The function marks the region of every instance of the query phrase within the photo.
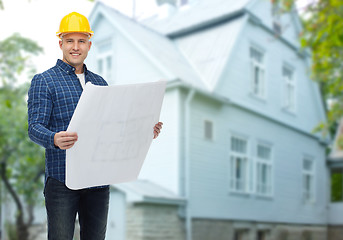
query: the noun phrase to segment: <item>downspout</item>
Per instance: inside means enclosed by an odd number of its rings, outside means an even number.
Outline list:
[[[185,104],[185,121],[184,125],[185,141],[185,196],[187,201],[186,204],[185,219],[186,217],[186,240],[192,240],[192,218],[191,214],[190,193],[191,189],[190,182],[191,184],[190,177],[190,142],[191,144],[190,137],[190,130],[191,126],[190,119],[190,105],[195,93],[195,91],[192,87],[188,92],[187,99],[186,97]]]

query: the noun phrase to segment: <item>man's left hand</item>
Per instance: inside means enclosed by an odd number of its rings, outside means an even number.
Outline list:
[[[162,128],[163,123],[162,122],[158,122],[154,127],[154,139],[157,138],[160,133],[160,132]]]

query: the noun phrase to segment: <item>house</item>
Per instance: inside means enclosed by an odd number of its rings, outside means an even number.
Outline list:
[[[95,33],[92,49],[87,60],[89,68],[100,74],[112,85],[156,81],[165,78],[168,82],[160,119],[164,124],[163,131],[158,140],[154,140],[137,182],[113,185],[107,239],[183,239],[192,240],[299,239],[324,240],[331,230],[329,223],[329,173],[326,162],[327,139],[311,131],[320,122],[326,120],[324,108],[318,85],[309,78],[310,59],[308,54],[300,49],[298,36],[301,31],[301,23],[295,10],[281,15],[278,5],[266,0],[180,0],[160,1],[160,11],[156,16],[140,21],[133,20],[98,1],[88,18]]]

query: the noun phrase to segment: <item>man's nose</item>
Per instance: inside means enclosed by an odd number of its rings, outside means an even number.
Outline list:
[[[78,50],[79,48],[78,44],[79,46],[78,42],[75,42],[73,46],[74,51],[75,50]]]

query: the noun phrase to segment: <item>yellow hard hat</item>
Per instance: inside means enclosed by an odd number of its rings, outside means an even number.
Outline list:
[[[87,18],[83,15],[76,12],[73,12],[69,14],[62,18],[60,25],[59,30],[56,34],[61,39],[61,35],[65,33],[77,32],[89,34],[90,39],[94,34],[93,30],[92,32]]]

